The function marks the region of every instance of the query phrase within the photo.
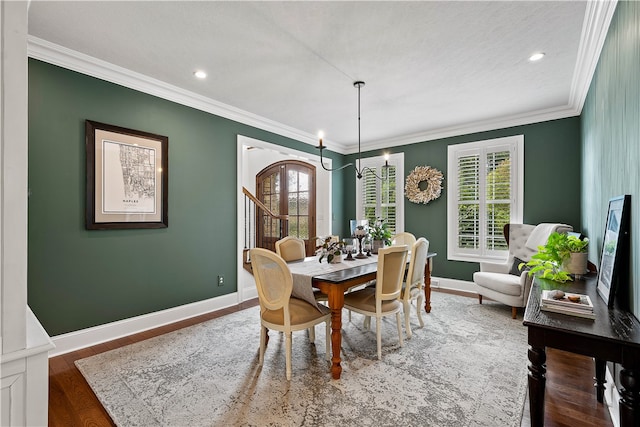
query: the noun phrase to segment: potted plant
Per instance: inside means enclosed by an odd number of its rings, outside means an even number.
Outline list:
[[[322,240],[324,243],[316,248],[316,254],[319,254],[319,263],[326,257],[328,263],[336,263],[341,262],[342,258],[342,250],[345,245],[345,241],[338,241],[332,240],[331,236],[323,238],[315,238],[318,240]]]
[[[526,263],[530,268],[528,273],[530,276],[535,275],[543,279],[548,279],[556,282],[563,283],[572,279],[568,271],[564,270],[564,262],[568,259],[569,255],[566,242],[568,235],[555,232],[550,234],[546,244],[538,247],[538,253],[532,256],[531,260]],[[523,263],[518,267],[521,268],[525,263]]]
[[[372,245],[372,252],[377,254],[378,249],[391,244],[391,240],[392,234],[387,225],[383,219],[378,219],[373,226],[369,226],[369,235],[373,242]]]
[[[580,275],[587,273],[588,251],[589,238],[580,239],[579,237],[572,235],[566,235],[562,242],[562,256],[565,260],[564,265],[565,270],[572,274]]]

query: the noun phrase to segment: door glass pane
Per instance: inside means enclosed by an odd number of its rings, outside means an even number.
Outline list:
[[[288,235],[291,236],[298,236],[298,217],[296,216],[291,216],[289,217],[288,226]]]
[[[291,215],[298,215],[298,204],[297,193],[289,193],[288,198],[288,214]]]
[[[288,173],[288,191],[290,192],[294,192],[298,190],[298,172],[294,170],[289,170]]]
[[[307,192],[300,192],[298,195],[298,207],[299,211],[298,211],[300,215],[309,215],[309,193]]]
[[[299,191],[308,191],[309,189],[309,175],[304,173],[299,173],[298,178]]]
[[[298,233],[298,237],[299,237],[306,240],[310,238],[309,231],[309,221],[308,217],[304,216],[300,216],[302,217],[298,217],[298,227],[299,225]]]

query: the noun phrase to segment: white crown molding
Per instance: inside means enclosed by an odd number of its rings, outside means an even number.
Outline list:
[[[317,142],[317,136],[260,116],[177,87],[164,82],[67,48],[33,36],[28,36],[27,53],[29,57],[132,89],[241,123],[260,129],[271,132],[315,146]],[[341,150],[346,150],[346,147],[331,140],[332,151],[344,154]]]
[[[568,105],[455,126],[431,130],[424,132],[367,142],[363,151],[369,151],[480,132],[577,116],[581,113],[618,0],[588,1],[587,3],[580,44],[570,92]],[[297,140],[313,146],[317,145],[317,136],[308,133],[217,101],[109,63],[32,36],[28,36],[28,53],[30,57],[165,99],[264,130]],[[332,151],[341,154],[352,154],[358,152],[356,144],[343,144],[333,141],[326,141],[332,145]]]
[[[571,106],[563,106],[543,110],[508,116],[496,119],[475,122],[463,125],[437,129],[430,131],[370,142],[367,143],[366,148],[367,151],[411,144],[416,143],[469,134],[530,124],[576,116],[581,113]],[[357,152],[357,147],[351,147],[346,151],[350,154]]]
[[[577,111],[581,112],[594,74],[598,63],[599,59],[617,4],[617,0],[606,0],[604,1],[589,1],[587,4],[576,65],[573,78],[569,101],[571,105],[575,107]]]

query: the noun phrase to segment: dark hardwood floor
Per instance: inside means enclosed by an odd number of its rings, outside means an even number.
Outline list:
[[[239,305],[130,336],[51,358],[49,362],[49,426],[54,427],[93,426],[115,426],[75,365],[73,361],[189,326],[257,305],[257,299]],[[606,427],[613,425],[605,405],[597,402],[593,386],[594,362],[589,358],[548,348],[547,355],[547,383],[545,403],[545,427],[583,426]],[[522,426],[528,426],[528,407],[526,407]]]

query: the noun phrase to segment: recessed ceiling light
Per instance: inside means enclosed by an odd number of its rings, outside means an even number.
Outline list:
[[[203,79],[207,77],[207,73],[201,70],[198,70],[194,72],[195,77],[200,78],[198,79]]]
[[[529,61],[534,62],[541,60],[545,55],[545,53],[539,52],[533,54],[529,57]]]

